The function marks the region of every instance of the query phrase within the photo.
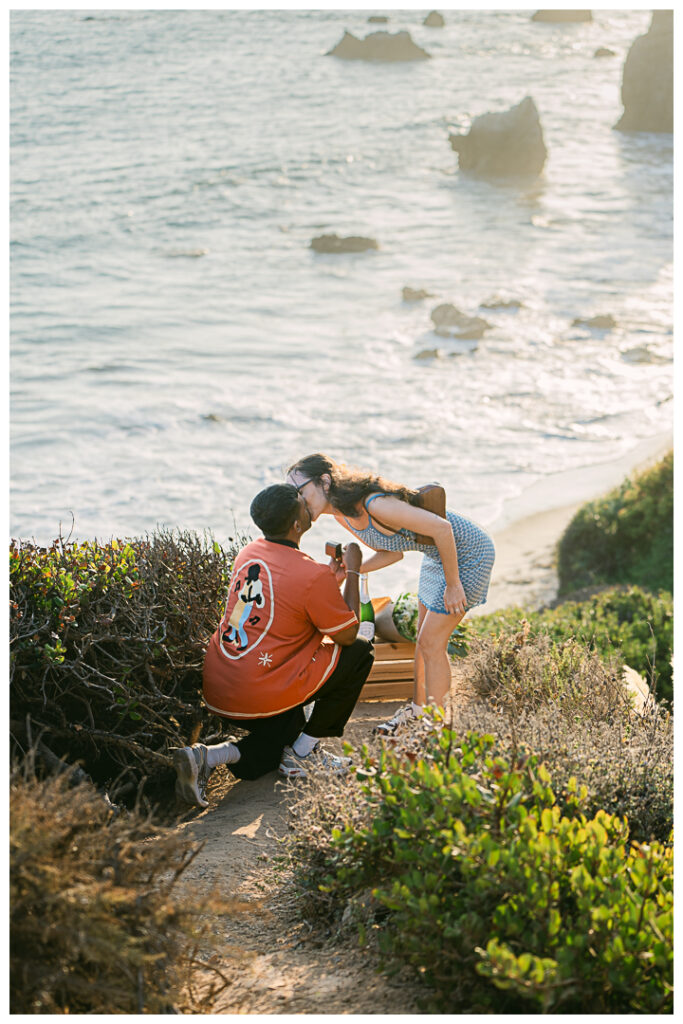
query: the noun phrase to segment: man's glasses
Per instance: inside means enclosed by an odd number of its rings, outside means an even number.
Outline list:
[[[300,494],[303,488],[308,484],[312,482],[312,481],[313,480],[309,479],[299,484],[301,485],[294,485],[298,493]]]

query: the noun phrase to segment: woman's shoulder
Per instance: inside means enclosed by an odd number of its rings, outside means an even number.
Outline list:
[[[367,494],[363,499],[363,504],[367,510],[368,505],[374,501],[378,498],[389,498],[393,496],[383,491],[374,491]]]

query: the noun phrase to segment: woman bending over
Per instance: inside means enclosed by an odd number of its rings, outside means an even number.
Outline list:
[[[493,542],[483,528],[449,509],[444,519],[419,507],[417,492],[373,474],[339,465],[325,455],[317,453],[301,459],[288,469],[287,481],[295,486],[303,498],[314,521],[321,515],[329,514],[375,552],[361,564],[360,573],[371,572],[401,560],[404,551],[419,551],[424,553],[419,582],[414,702],[403,709],[377,730],[390,735],[406,720],[420,715],[424,702],[441,706],[450,689],[451,673],[447,647],[450,635],[469,609],[485,602],[495,555]],[[419,533],[432,539],[434,543],[417,543]]]

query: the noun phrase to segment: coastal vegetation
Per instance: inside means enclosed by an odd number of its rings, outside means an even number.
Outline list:
[[[14,541],[10,548],[10,720],[15,752],[26,750],[36,739],[41,758],[80,763],[86,774],[115,801],[134,798],[142,785],[149,798],[172,787],[173,771],[168,750],[199,738],[211,742],[222,736],[222,724],[203,707],[201,699],[204,648],[221,614],[236,544],[226,550],[206,536],[162,530],[146,538],[123,541],[68,543],[58,540],[49,549]]]
[[[16,763],[10,778],[10,1013],[81,1014],[207,1012],[223,986],[220,974],[210,968],[211,944],[200,922],[209,902],[194,892],[179,892],[178,882],[201,845],[176,829],[162,829],[138,809],[120,814],[86,781],[72,788],[66,773],[38,778],[31,756],[20,766]],[[211,914],[230,911],[226,900],[214,894],[211,900]],[[193,977],[201,970],[201,997],[194,995]]]
[[[615,670],[621,670],[624,664],[631,666],[649,682],[657,698],[671,700],[673,693],[673,599],[671,593],[662,590],[655,594],[635,586],[606,588],[584,600],[565,600],[553,607],[536,611],[518,607],[511,607],[470,620],[467,627],[468,637],[515,634],[523,620],[533,635],[546,635],[559,642],[574,638],[597,652],[606,665],[617,663]]]
[[[287,899],[328,944],[358,933],[364,948],[388,970],[409,973],[428,1012],[538,1012],[669,1013],[672,1005],[672,833],[673,817],[672,598],[668,583],[672,457],[578,512],[561,543],[567,598],[541,611],[513,607],[469,622],[457,666],[470,695],[450,720],[433,711],[391,746],[375,740],[355,754],[355,772],[345,780],[315,775],[291,790],[293,826],[284,845]],[[209,949],[198,930],[198,918],[221,912],[222,904],[188,904],[176,884],[197,850],[186,834],[165,827],[173,784],[170,749],[199,739],[214,743],[223,736],[221,723],[201,707],[201,674],[205,645],[220,615],[239,538],[225,550],[207,536],[162,531],[140,540],[10,545],[11,873],[11,995],[13,1012],[184,1012],[209,1011],[222,979],[202,988],[202,1005],[191,999],[197,947],[205,968]],[[625,662],[643,672],[658,695],[637,713],[621,673]],[[572,589],[586,584],[586,566],[594,568],[589,591]]]
[[[558,552],[559,595],[564,596],[581,588],[609,584],[631,584],[656,592],[663,590],[673,593],[673,451],[650,469],[626,480],[603,497],[582,506],[571,521],[560,542]]]
[[[342,789],[320,777],[301,787],[289,844],[292,868],[305,913],[336,935],[355,928],[388,972],[409,971],[423,989],[422,1004],[427,1012],[672,1013],[673,724],[672,702],[672,455],[652,469],[579,511],[561,541],[565,592],[576,598],[539,611],[515,607],[470,620],[464,632],[467,652],[457,668],[472,696],[454,709],[450,726],[433,713],[391,747],[363,747],[356,776]],[[643,672],[658,696],[637,712],[622,676],[625,662]]]
[[[512,757],[498,752],[493,736],[438,727],[423,729],[421,754],[400,747],[364,753],[355,778],[346,788],[308,787],[308,798],[299,800],[293,842],[296,884],[307,899],[307,911],[343,927],[345,922],[360,929],[361,940],[379,954],[387,970],[409,970],[424,987],[423,1009],[428,1012],[672,1013],[672,846],[666,842],[639,843],[631,838],[627,821],[601,810],[592,815],[585,810],[585,787],[574,777],[559,791],[539,757],[520,748]]]
[[[650,468],[626,480],[603,497],[583,505],[572,518],[558,545],[559,598],[552,607],[535,610],[513,607],[468,620],[467,634],[484,637],[516,630],[523,618],[533,634],[545,633],[557,641],[575,638],[600,654],[606,664],[615,659],[636,669],[648,682],[658,700],[673,700],[673,451]]]

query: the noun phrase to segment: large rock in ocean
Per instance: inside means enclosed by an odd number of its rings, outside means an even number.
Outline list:
[[[417,302],[431,296],[431,293],[423,289],[414,289],[409,286],[404,286],[402,290],[402,299],[406,302]]]
[[[332,55],[342,59],[351,60],[384,61],[408,61],[429,59],[431,55],[414,43],[408,31],[400,31],[394,34],[384,31],[371,33],[363,39],[359,39],[350,33],[345,31],[341,41],[325,55]]]
[[[435,333],[441,336],[464,340],[479,340],[491,326],[487,321],[480,317],[472,317],[463,313],[450,303],[443,303],[433,309],[430,315],[433,322]]]
[[[360,252],[379,248],[377,241],[371,238],[362,236],[351,236],[341,237],[336,234],[327,234],[313,237],[309,247],[320,253],[335,254]]]
[[[624,65],[621,94],[624,112],[615,129],[626,131],[673,132],[673,10],[659,10],[654,12],[648,33],[637,38],[631,46]]]
[[[498,178],[514,176],[537,176],[542,171],[547,155],[537,108],[531,96],[526,98],[508,111],[500,113],[487,113],[475,118],[467,135],[450,135],[449,140],[453,149],[458,153],[460,169],[484,178]]]
[[[560,23],[579,22],[592,22],[592,12],[589,10],[574,10],[553,9],[549,10],[538,10],[530,20],[540,22]]]
[[[423,25],[430,27],[445,27],[445,20],[441,14],[436,11],[432,11],[427,15],[423,21]]]

